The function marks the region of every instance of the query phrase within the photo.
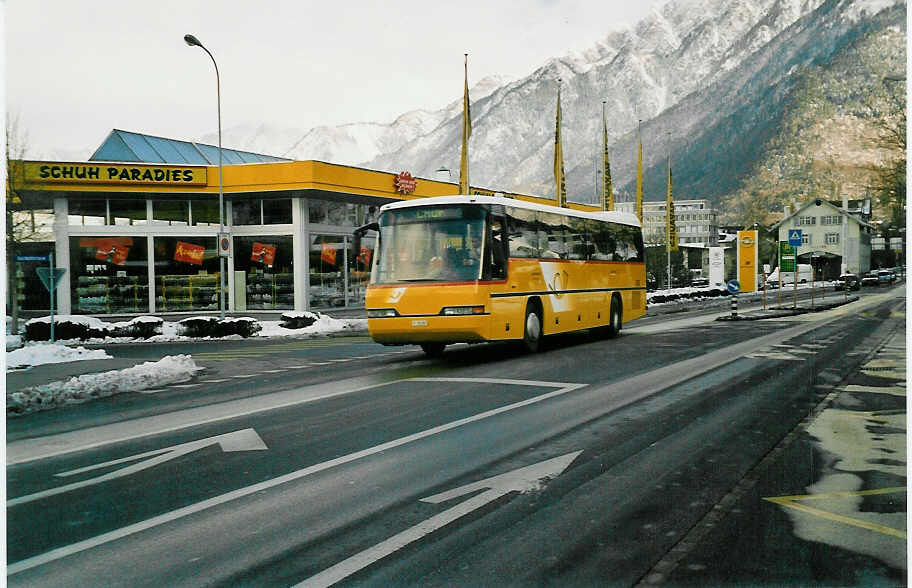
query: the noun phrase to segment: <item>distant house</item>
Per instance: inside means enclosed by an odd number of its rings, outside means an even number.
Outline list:
[[[802,245],[797,250],[799,263],[812,263],[818,268],[822,269],[824,279],[832,279],[845,272],[859,274],[869,271],[871,262],[871,238],[875,227],[864,220],[863,214],[849,207],[846,202],[842,207],[819,198],[798,207],[793,213],[786,205],[784,219],[773,228],[778,228],[778,237],[780,242],[789,241],[789,230],[801,230]]]

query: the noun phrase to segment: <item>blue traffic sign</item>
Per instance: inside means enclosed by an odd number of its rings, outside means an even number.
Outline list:
[[[738,280],[733,280],[727,281],[727,289],[730,294],[738,294],[741,290],[741,286]]]
[[[15,255],[15,262],[48,262],[48,256],[46,255]]]
[[[794,247],[798,247],[802,245],[802,229],[790,229],[788,232],[788,241],[789,245]]]

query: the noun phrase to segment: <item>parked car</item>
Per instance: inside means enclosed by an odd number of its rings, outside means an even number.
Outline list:
[[[866,287],[879,285],[879,278],[876,271],[872,271],[865,274],[861,281],[861,286]]]
[[[895,277],[892,270],[886,269],[882,269],[877,271],[878,281],[880,285],[890,285],[894,283]]]
[[[835,283],[835,290],[860,290],[861,282],[858,276],[854,274],[841,274]]]

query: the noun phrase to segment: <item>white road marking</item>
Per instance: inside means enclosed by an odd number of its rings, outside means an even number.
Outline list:
[[[199,382],[198,383],[188,384],[174,384],[168,387],[173,388],[191,388],[196,387],[202,385],[202,384],[203,383]]]
[[[430,518],[398,534],[327,569],[297,585],[295,588],[324,588],[332,585],[481,507],[507,494],[514,492],[524,492],[538,488],[542,480],[556,477],[566,469],[582,451],[578,451],[521,468],[449,491],[422,499],[422,501],[437,504],[483,489],[487,491]]]
[[[279,373],[287,370],[283,369],[276,369],[274,370],[263,370],[263,373]]]
[[[247,374],[245,375],[236,375],[230,376],[230,378],[239,379],[243,379],[252,378],[256,376],[256,374]]]
[[[400,382],[417,381],[431,382],[436,381],[471,382],[499,384],[512,384],[556,388],[556,390],[429,429],[280,476],[276,478],[233,491],[79,542],[52,550],[12,564],[8,564],[7,571],[8,576],[81,552],[184,517],[250,495],[342,465],[488,418],[563,395],[586,386],[585,384],[476,378],[418,378],[387,382],[365,386],[359,389],[327,394],[320,398],[343,395]],[[318,398],[302,399],[300,389],[291,391],[296,400],[287,405],[301,404]],[[256,397],[261,405],[264,401],[262,397]],[[214,407],[209,406],[205,410],[212,411]],[[275,396],[286,396],[280,393]],[[226,417],[211,420],[222,420]]]
[[[266,446],[253,428],[241,430],[177,445],[56,474],[59,477],[67,477],[98,469],[145,458],[151,458],[104,475],[57,487],[8,500],[6,506],[11,507],[122,477],[138,472],[209,446],[217,444],[226,452],[266,450]]]
[[[210,379],[206,380],[201,380],[201,383],[220,383],[228,381],[228,379]]]

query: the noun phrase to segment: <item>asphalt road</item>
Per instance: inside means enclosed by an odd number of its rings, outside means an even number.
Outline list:
[[[428,360],[415,348],[386,348],[358,338],[265,342],[112,347],[115,357],[189,353],[207,370],[190,383],[37,414],[13,421],[8,445],[8,581],[10,585],[329,585],[335,582],[371,585],[624,585],[661,581],[701,584],[709,577],[696,563],[672,576],[658,569],[694,532],[798,425],[898,327],[906,290],[896,287],[835,310],[783,320],[721,323],[702,313],[637,321],[612,341],[577,335],[550,341],[546,352],[529,356],[507,345],[455,346],[440,359]],[[844,573],[786,567],[783,577],[794,583],[846,583]],[[854,561],[853,568],[889,583],[905,571],[868,556]],[[792,457],[783,472],[800,488],[814,483],[819,464]],[[777,520],[780,538],[789,536],[788,520],[753,506],[740,524],[755,530]],[[746,564],[728,575],[738,583],[764,584],[763,570]],[[743,545],[738,558],[751,557]]]

